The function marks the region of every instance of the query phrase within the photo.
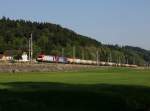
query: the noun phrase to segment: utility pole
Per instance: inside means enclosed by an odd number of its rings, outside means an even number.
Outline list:
[[[121,64],[121,59],[119,55],[119,64]]]
[[[32,32],[29,39],[29,61],[32,62],[33,56],[33,42],[32,37],[33,39],[32,34]]]
[[[111,62],[111,53],[112,52],[108,53],[108,55],[107,62]]]
[[[64,48],[62,48],[62,57],[64,57]]]
[[[105,61],[109,62],[109,56],[107,56],[107,60]]]
[[[73,46],[73,61],[75,61],[76,55],[76,48],[77,47]]]
[[[110,51],[110,61],[108,62],[112,62],[112,55]]]
[[[31,41],[29,37],[29,62],[31,60],[30,56],[31,58],[31,47],[30,49],[31,45],[31,43],[30,45]]]
[[[84,61],[84,49],[82,49],[82,58]]]
[[[32,34],[31,32],[31,61],[32,63],[33,55],[33,41],[32,38],[33,40]]]
[[[101,61],[101,50],[99,53],[99,65]]]
[[[132,63],[134,66],[135,64],[135,58],[133,56],[132,60],[133,58]]]
[[[128,62],[128,57],[126,60],[126,64],[130,64]]]
[[[117,62],[118,64],[119,67],[121,63],[120,62],[120,56],[118,56],[118,59],[117,57],[118,60]]]
[[[97,66],[99,66],[99,51],[97,49],[97,54],[96,52],[97,58]]]

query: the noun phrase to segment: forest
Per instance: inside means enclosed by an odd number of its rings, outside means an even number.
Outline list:
[[[63,27],[57,24],[55,24],[44,22],[37,22],[22,20],[12,20],[8,18],[4,17],[3,16],[0,20],[0,52],[4,52],[7,50],[12,50],[15,52],[14,57],[18,57],[22,52],[28,52],[28,47],[29,39],[32,32],[33,38],[34,59],[35,58],[36,58],[38,54],[42,52],[42,53],[54,55],[59,56],[71,57],[75,56],[77,58],[84,59],[97,60],[97,55],[100,57],[98,57],[100,61],[107,61],[119,63],[124,63],[142,65],[142,66],[150,63],[150,51],[138,47],[128,46],[124,46],[103,44],[100,42],[90,37],[87,37],[79,34],[69,29]]]

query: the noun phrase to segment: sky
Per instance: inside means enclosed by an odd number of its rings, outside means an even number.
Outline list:
[[[22,19],[40,22],[48,22],[52,23],[59,24],[64,27],[69,28],[80,34],[88,36],[97,40],[105,44],[110,44],[129,45],[136,46],[144,48],[150,50],[150,0],[0,0],[0,17],[4,16],[8,17],[12,19]]]

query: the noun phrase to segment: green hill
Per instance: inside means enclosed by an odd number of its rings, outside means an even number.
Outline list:
[[[73,53],[73,47],[75,47],[76,51],[76,55],[75,53],[76,58],[97,60],[96,59],[96,53],[98,49],[100,58],[101,61],[107,61],[109,60],[115,62],[128,63],[133,64],[143,65],[146,63],[150,63],[150,51],[145,50],[137,47],[132,47],[128,46],[122,47],[110,45],[104,45],[100,42],[89,37],[84,36],[76,33],[73,31],[66,28],[61,27],[60,25],[48,23],[41,23],[22,20],[11,20],[7,18],[3,17],[0,21],[0,51],[2,52],[6,50],[15,50],[28,51],[28,40],[30,36],[31,32],[33,35],[34,55],[35,58],[39,52],[44,52],[45,54],[62,55],[62,49],[64,49],[64,56],[71,57],[72,57]]]

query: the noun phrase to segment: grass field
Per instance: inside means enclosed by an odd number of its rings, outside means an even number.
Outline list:
[[[87,69],[86,71],[74,72],[62,72],[40,73],[0,73],[0,111],[150,111],[150,70],[146,70],[126,68],[99,68],[101,69],[91,70]]]

